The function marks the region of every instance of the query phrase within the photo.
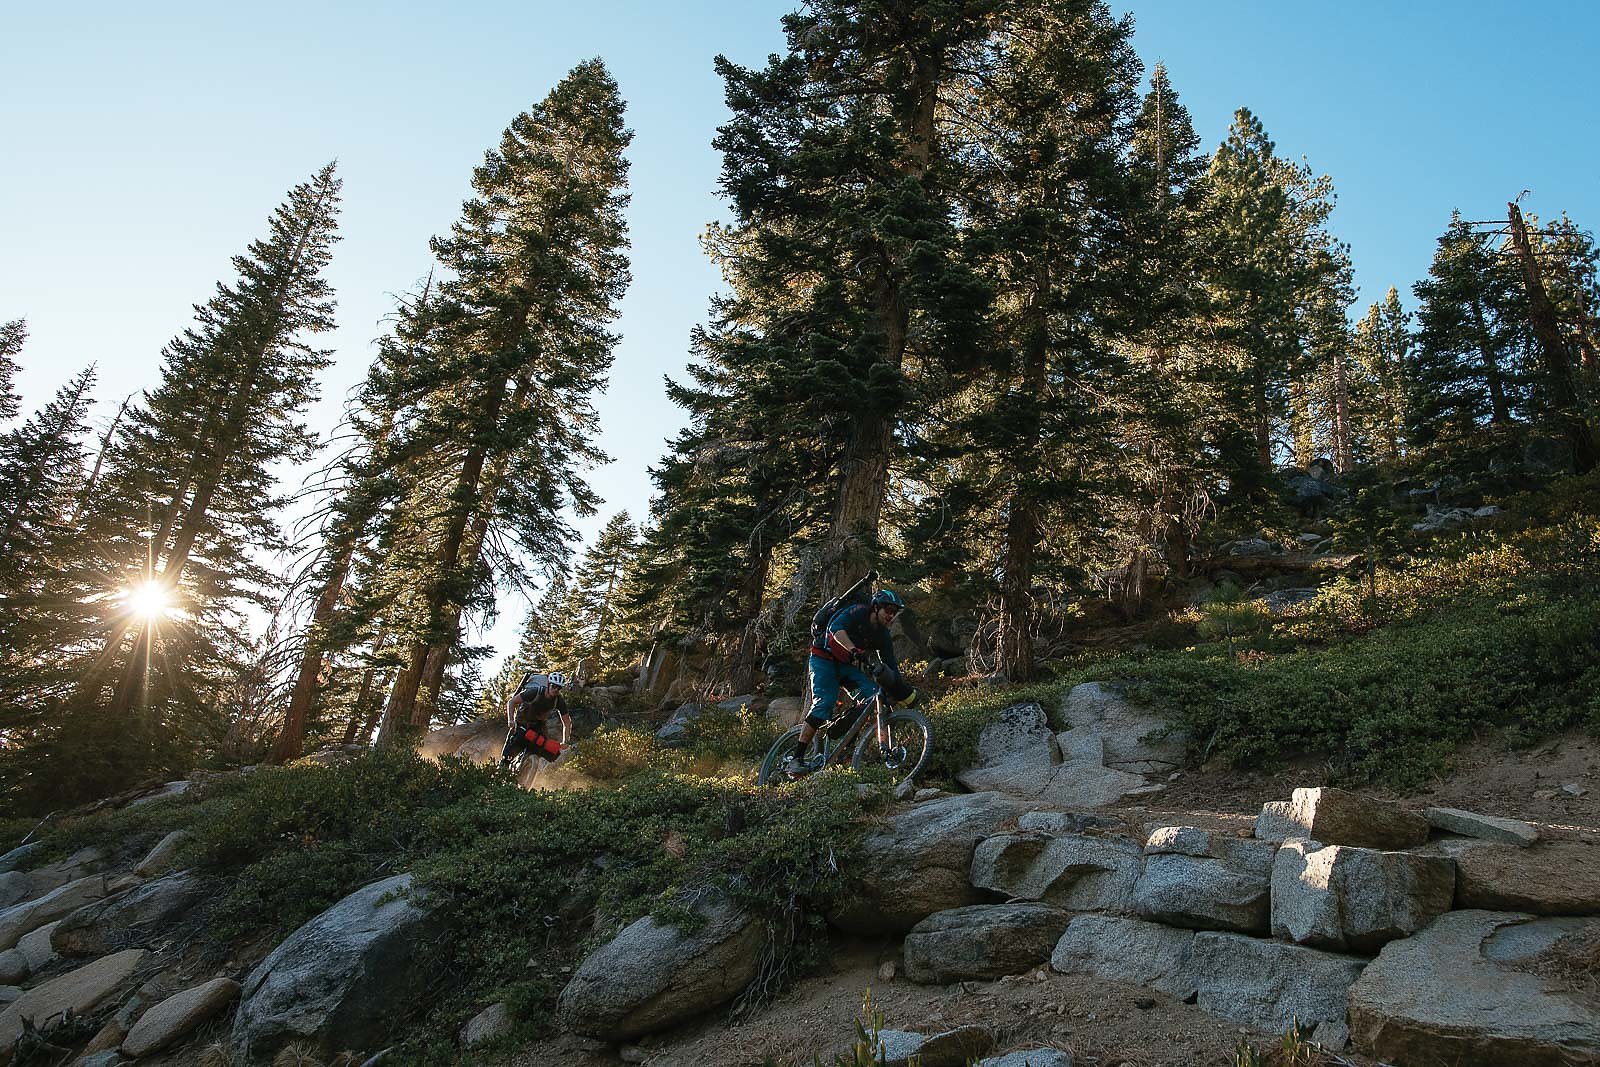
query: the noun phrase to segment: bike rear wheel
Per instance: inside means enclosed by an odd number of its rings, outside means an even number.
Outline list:
[[[757,776],[757,786],[779,785],[789,779],[782,772],[782,765],[791,752],[802,731],[803,723],[788,729],[777,739],[761,762]],[[807,758],[818,762],[834,750],[834,742],[829,739],[825,730],[819,730],[807,748]]]
[[[886,777],[893,784],[915,777],[924,768],[931,752],[932,740],[932,724],[919,712],[901,709],[892,712],[884,718],[886,745],[880,745],[873,723],[864,724],[852,758],[852,769],[859,775],[870,778]]]

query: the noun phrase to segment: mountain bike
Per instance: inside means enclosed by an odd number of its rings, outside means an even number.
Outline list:
[[[847,752],[852,770],[868,779],[887,779],[892,785],[914,777],[924,768],[932,747],[932,724],[917,711],[896,708],[885,692],[869,703],[858,700],[854,694],[841,689],[839,702],[835,705],[833,717],[817,731],[806,754],[804,775],[844,763]],[[804,723],[795,725],[780,736],[763,759],[757,775],[757,785],[776,785],[790,778],[782,768],[802,730]]]

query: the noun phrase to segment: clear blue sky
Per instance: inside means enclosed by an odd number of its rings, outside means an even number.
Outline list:
[[[35,406],[81,365],[99,363],[101,409],[153,381],[161,346],[182,328],[288,188],[334,157],[345,181],[340,243],[330,274],[339,296],[339,327],[327,343],[338,351],[313,423],[327,429],[366,365],[382,318],[428,268],[427,238],[453,221],[473,166],[509,120],[581,60],[600,54],[621,84],[632,129],[632,276],[612,386],[600,405],[611,464],[592,477],[608,508],[643,513],[650,491],[646,472],[682,419],[664,398],[660,377],[682,370],[690,327],[701,319],[718,278],[701,257],[696,236],[720,212],[711,137],[726,113],[710,60],[719,52],[750,65],[783,46],[778,19],[794,2],[530,2],[201,4],[159,3],[13,4],[0,12],[0,320],[26,316],[32,337],[22,356],[24,401]],[[1334,5],[1272,0],[1113,0],[1138,18],[1135,46],[1147,64],[1163,59],[1209,151],[1239,105],[1256,111],[1281,151],[1333,176],[1340,200],[1332,226],[1351,245],[1364,303],[1395,284],[1407,300],[1453,207],[1473,218],[1503,217],[1505,201],[1528,187],[1530,210],[1600,227],[1600,156],[1589,71],[1600,48],[1600,5],[1584,0],[1491,3],[1466,0],[1346,0]],[[522,603],[504,603],[509,623],[521,617]]]

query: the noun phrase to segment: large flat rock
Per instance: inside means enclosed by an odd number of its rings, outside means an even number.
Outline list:
[[[1196,1005],[1210,1013],[1272,1034],[1281,1034],[1295,1021],[1306,1027],[1345,1023],[1347,992],[1366,966],[1365,960],[1271,940],[1230,933],[1197,932],[1187,962],[1187,974],[1197,993]]]
[[[1130,839],[1072,834],[1055,835],[1034,831],[993,835],[980,842],[972,855],[971,884],[1015,899],[1041,901],[1069,911],[1089,911],[1125,914],[1133,912],[1134,886],[1143,868],[1141,847]]]
[[[992,792],[950,796],[922,803],[885,821],[868,834],[864,842],[859,891],[847,895],[827,918],[842,929],[861,934],[908,931],[925,917],[939,911],[986,902],[990,899],[969,880],[976,844],[1012,823],[1032,806],[1019,799]]]
[[[1431,807],[1426,810],[1425,816],[1432,827],[1468,837],[1522,846],[1530,846],[1539,840],[1539,831],[1531,824],[1521,820],[1483,815],[1460,809]]]
[[[128,947],[146,947],[165,934],[170,923],[189,912],[207,898],[207,890],[199,876],[192,872],[180,870],[77,908],[57,923],[51,936],[51,945],[56,952],[69,957],[89,957]]]
[[[697,906],[705,923],[691,933],[649,917],[637,920],[586,959],[560,995],[557,1010],[562,1027],[576,1033],[609,1041],[627,1041],[674,1026],[729,1002],[756,976],[767,935],[763,920],[719,898]]]
[[[1581,970],[1540,965],[1560,956],[1564,939],[1593,938],[1600,937],[1600,919],[1538,918],[1528,914],[1465,910],[1447,913],[1418,935],[1388,943],[1350,991],[1349,1013],[1352,1038],[1361,1049],[1385,1061],[1403,1064],[1449,1064],[1453,1067],[1572,1067],[1579,1064],[1600,1064],[1600,1018],[1591,987],[1586,993],[1573,984]]]
[[[144,950],[130,949],[97,960],[28,990],[0,1013],[0,1049],[8,1049],[23,1030],[23,1019],[30,1019],[37,1029],[47,1030],[59,1025],[66,1011],[81,1015],[96,1009],[130,979],[149,955]]]
[[[1051,967],[1060,973],[1095,977],[1153,988],[1181,999],[1195,995],[1193,979],[1188,970],[1188,959],[1195,935],[1193,931],[1174,928],[1146,921],[1111,916],[1083,915],[1072,920],[1051,955]]]
[[[1289,840],[1278,850],[1272,872],[1271,913],[1274,937],[1342,952],[1375,953],[1387,942],[1415,933],[1451,908],[1455,890],[1455,863],[1446,857],[1341,846],[1324,846],[1315,841]]]
[[[1290,836],[1300,836],[1331,845],[1346,845],[1383,850],[1401,850],[1423,845],[1428,841],[1429,825],[1425,816],[1404,809],[1395,803],[1336,788],[1299,788],[1293,792],[1286,820],[1300,832]]]
[[[1048,960],[1071,917],[1069,913],[1044,904],[999,904],[973,906],[936,913],[921,921],[905,937],[903,952],[907,978],[918,983],[939,984],[968,979],[990,979],[1026,971]]]
[[[1456,839],[1437,842],[1429,848],[1456,860],[1457,872],[1456,908],[1527,912],[1542,915],[1600,915],[1600,845],[1581,840],[1544,840],[1530,847],[1471,840]]]

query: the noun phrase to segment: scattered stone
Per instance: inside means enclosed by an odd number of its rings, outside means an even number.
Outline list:
[[[1134,919],[1105,916],[1085,915],[1072,919],[1051,956],[1051,967],[1059,973],[1090,976],[1152,988],[1185,1000],[1195,992],[1187,965],[1195,933]]]
[[[895,979],[897,972],[897,966],[895,960],[886,960],[879,965],[878,972],[878,977],[881,982],[891,982]]]
[[[766,716],[781,728],[785,729],[798,723],[803,716],[805,710],[800,697],[777,697],[770,701],[766,709]]]
[[[154,802],[182,796],[188,792],[194,783],[188,780],[182,780],[165,784],[155,791],[140,797],[132,801],[126,806],[130,809]]]
[[[215,979],[167,998],[144,1012],[129,1032],[121,1047],[124,1054],[135,1058],[147,1056],[178,1043],[200,1026],[222,1011],[240,994],[239,982],[224,977]]]
[[[1389,943],[1349,992],[1350,1031],[1359,1047],[1382,1060],[1399,1063],[1446,1063],[1463,1067],[1495,1067],[1506,1064],[1547,1067],[1600,1063],[1600,1014],[1585,1004],[1570,981],[1526,972],[1522,967],[1566,936],[1600,929],[1600,919],[1538,919],[1526,914],[1467,910],[1450,912],[1415,936]]]
[[[1227,543],[1221,548],[1231,557],[1269,555],[1275,552],[1274,546],[1268,540],[1257,538],[1243,539]]]
[[[920,984],[942,984],[965,979],[989,979],[1022,973],[1048,960],[1072,916],[1046,904],[1001,904],[972,906],[935,913],[917,924],[906,936],[903,947],[907,978]]]
[[[1012,1052],[1003,1056],[984,1059],[978,1062],[976,1067],[1073,1067],[1073,1059],[1070,1053],[1050,1048],[1037,1048]]]
[[[1529,847],[1539,839],[1539,832],[1532,824],[1519,820],[1482,815],[1458,809],[1433,807],[1427,809],[1426,817],[1433,828],[1474,838]]]
[[[26,958],[31,973],[39,973],[59,957],[51,943],[51,937],[61,919],[33,931],[18,940],[17,948]]]
[[[755,699],[754,694],[742,694],[720,700],[715,706],[719,711],[736,712],[751,705]]]
[[[460,1045],[467,1049],[476,1049],[493,1041],[510,1031],[514,1024],[514,1020],[507,1005],[503,1002],[498,1002],[486,1008],[462,1026],[458,1036]]]
[[[8,1048],[23,1031],[23,1018],[31,1019],[39,1030],[48,1030],[59,1024],[67,1010],[76,1015],[87,1014],[106,1000],[128,980],[145,960],[147,953],[139,949],[130,949],[97,960],[28,990],[0,1014],[0,1048]]]
[[[617,1053],[622,1062],[630,1064],[642,1064],[647,1061],[648,1055],[645,1050],[635,1045],[622,1045]]]
[[[942,790],[935,787],[924,787],[916,790],[913,796],[914,801],[919,803],[939,798],[948,795]]]
[[[99,875],[91,875],[67,883],[36,899],[19,904],[0,912],[0,950],[13,948],[23,936],[68,914],[106,895],[106,879]]]
[[[678,708],[669,719],[656,733],[657,739],[669,746],[684,744],[689,723],[699,718],[702,713],[700,705],[692,703],[685,703]]]
[[[1277,843],[1296,837],[1304,837],[1305,831],[1292,819],[1293,803],[1289,801],[1272,801],[1264,804],[1255,821],[1254,836],[1261,840]]]
[[[1434,847],[1457,862],[1455,908],[1526,912],[1542,915],[1600,915],[1600,844],[1576,840],[1544,840],[1529,848],[1486,842],[1459,839],[1439,841]]]
[[[1067,910],[1130,913],[1133,909],[1133,888],[1142,868],[1142,853],[1137,843],[1124,839],[1076,835],[1054,836],[1033,832],[994,835],[978,843],[971,865],[971,885],[1004,893],[1014,899],[1041,901]]]
[[[1344,1022],[1347,991],[1365,967],[1365,960],[1279,942],[1230,933],[1202,932],[1195,934],[1186,969],[1201,1010],[1268,1033],[1281,1034],[1295,1021],[1312,1028],[1325,1022]]]
[[[1145,847],[1145,863],[1133,890],[1135,912],[1141,917],[1174,926],[1265,934],[1270,926],[1269,890],[1276,846],[1269,842],[1235,838],[1190,827],[1163,827],[1154,832]]]
[[[1396,804],[1340,789],[1323,787],[1295,789],[1288,818],[1301,830],[1297,835],[1330,845],[1345,845],[1384,850],[1408,849],[1427,843],[1428,821],[1422,816],[1405,810]]]
[[[1326,1020],[1313,1027],[1312,1036],[1313,1042],[1326,1051],[1337,1053],[1346,1048],[1350,1041],[1350,1031],[1347,1023],[1333,1020]]]
[[[168,834],[156,845],[134,869],[133,873],[145,878],[151,878],[166,873],[175,867],[177,855],[189,835],[186,831],[176,830]]]
[[[930,1036],[903,1031],[885,1030],[878,1033],[877,1062],[883,1067],[906,1067],[914,1056],[919,1067],[963,1067],[972,1060],[983,1055],[993,1047],[995,1037],[987,1028],[976,1025],[968,1025]]]
[[[864,843],[860,890],[841,902],[827,918],[837,926],[851,932],[872,935],[910,930],[918,921],[935,912],[983,902],[988,898],[969,882],[975,845],[1028,810],[1023,801],[996,793],[974,793],[941,798],[916,805],[889,818],[868,835]]]
[[[18,949],[10,949],[0,953],[0,985],[17,985],[26,980],[32,970],[26,955]]]
[[[1585,787],[1576,783],[1566,783],[1561,787],[1561,791],[1567,795],[1576,798],[1580,798],[1586,795],[1588,791]]]
[[[1341,846],[1321,846],[1315,841],[1293,840],[1280,847],[1272,869],[1271,926],[1274,937],[1333,950],[1372,954],[1389,941],[1414,934],[1451,908],[1455,890],[1455,863],[1446,857]]]
[[[706,922],[692,934],[648,916],[636,921],[587,958],[560,995],[557,1010],[563,1028],[578,1033],[622,1042],[670,1027],[722,1005],[739,993],[756,975],[767,933],[760,918],[720,898],[695,906]]]
[[[71,957],[89,957],[125,947],[146,947],[165,932],[174,919],[190,911],[207,897],[206,887],[195,873],[184,871],[169,874],[76,909],[59,922],[50,939],[55,952]]]
[[[411,965],[415,953],[444,927],[445,920],[422,897],[409,895],[412,876],[402,873],[357,890],[299,928],[265,958],[245,980],[230,1039],[237,1055],[263,1058],[290,1041],[306,1042],[331,1055],[341,1050],[378,1047],[392,1031],[393,1019],[405,1010],[431,977]]]

